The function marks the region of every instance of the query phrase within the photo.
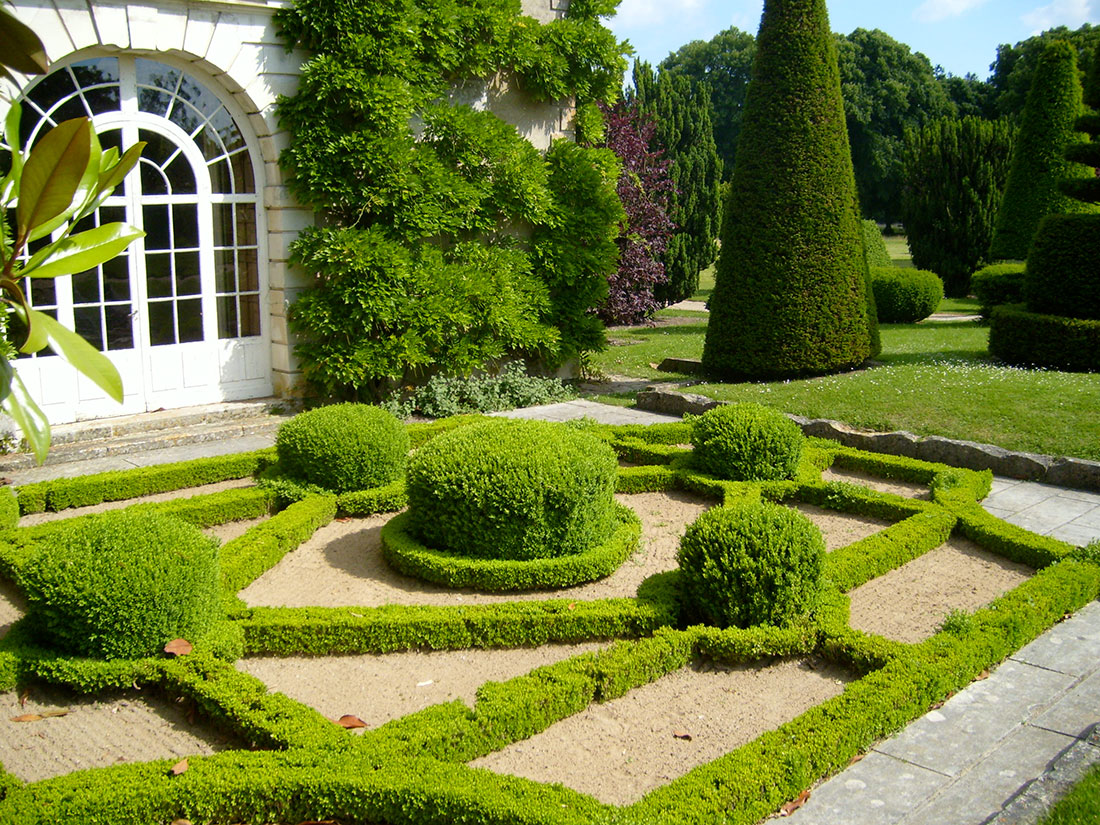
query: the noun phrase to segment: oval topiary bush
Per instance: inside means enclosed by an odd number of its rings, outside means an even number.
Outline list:
[[[376,406],[348,403],[322,407],[299,414],[282,425],[275,440],[280,469],[291,477],[337,492],[345,492],[379,487],[396,480],[404,470],[409,450],[409,439],[406,427],[390,413]]]
[[[747,403],[721,406],[708,411],[692,421],[693,466],[715,477],[737,481],[790,479],[795,476],[805,438],[799,427],[782,413],[758,404]]]
[[[21,580],[35,627],[47,642],[69,653],[103,659],[135,658],[157,654],[167,642],[179,637],[194,641],[207,632],[221,616],[218,543],[191,524],[164,514],[117,511],[81,518],[79,523],[53,533],[41,541],[41,552],[24,567]]]
[[[936,311],[944,297],[943,281],[933,271],[892,267],[872,267],[871,276],[879,321],[886,323],[913,323],[923,320]]]
[[[720,507],[709,510],[688,527],[678,552],[682,601],[688,612],[687,621],[700,620],[721,627],[748,627],[761,624],[786,626],[808,611],[818,593],[824,564],[825,546],[820,531],[808,518],[789,508],[769,503],[753,503],[734,508]]]
[[[612,448],[585,431],[547,422],[504,419],[458,429],[438,436],[419,450],[409,462],[407,481],[411,533],[430,547],[472,557],[524,560],[582,552],[606,541],[615,527],[613,500],[618,464]]]
[[[988,319],[994,307],[1006,304],[1023,303],[1025,262],[1002,262],[985,266],[973,273],[971,280],[971,290],[981,304],[981,313],[984,318]]]

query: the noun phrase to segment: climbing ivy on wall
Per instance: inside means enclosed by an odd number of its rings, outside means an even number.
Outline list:
[[[306,377],[329,396],[375,399],[397,384],[413,383],[436,371],[464,374],[512,352],[538,357],[549,367],[605,344],[602,328],[589,313],[606,295],[606,278],[615,268],[614,240],[622,214],[614,190],[619,168],[608,151],[555,144],[545,158],[511,126],[492,114],[452,102],[456,88],[502,76],[537,102],[573,98],[580,104],[615,99],[625,67],[621,46],[597,18],[613,11],[619,0],[574,0],[565,18],[545,24],[521,15],[519,0],[300,0],[277,15],[286,44],[313,53],[302,69],[298,94],[279,99],[279,116],[292,138],[280,159],[296,199],[324,214],[323,228],[306,232],[292,247],[293,260],[316,278],[289,313]],[[438,289],[443,271],[454,288]]]

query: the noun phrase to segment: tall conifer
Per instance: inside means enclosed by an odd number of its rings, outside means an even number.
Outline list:
[[[1061,181],[1073,178],[1095,177],[1093,170],[1068,161],[1065,156],[1066,146],[1080,141],[1075,132],[1076,121],[1083,112],[1076,48],[1066,41],[1056,40],[1047,45],[1038,61],[1017,137],[1010,174],[996,224],[990,255],[996,259],[1025,259],[1039,223],[1044,216],[1055,213],[1076,213],[1093,211],[1091,207],[1064,194],[1058,186]]]
[[[717,377],[762,377],[827,373],[858,365],[876,351],[877,331],[867,274],[851,156],[841,95],[835,40],[830,30],[824,0],[766,0],[722,234],[722,244],[703,355],[704,370]]]
[[[706,85],[693,86],[688,78],[666,72],[655,73],[648,63],[635,63],[633,77],[636,97],[641,106],[655,115],[657,140],[671,164],[669,171],[676,189],[670,200],[669,214],[677,228],[670,240],[663,258],[668,281],[657,286],[655,293],[659,301],[666,304],[686,299],[698,289],[699,272],[715,260],[720,216],[719,185],[721,177],[721,162],[716,149],[712,125],[710,95]]]

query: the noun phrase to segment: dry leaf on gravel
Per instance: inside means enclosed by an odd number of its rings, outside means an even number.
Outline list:
[[[684,731],[674,731],[672,735],[674,738],[681,739],[687,741],[692,741],[692,737],[691,734]]]
[[[366,728],[367,724],[357,716],[346,714],[337,719],[331,720],[336,724],[346,729],[355,729]]]
[[[169,771],[172,776],[179,776],[188,770],[188,761],[186,758],[181,760],[172,766]]]
[[[192,652],[193,648],[192,644],[186,640],[181,638],[177,638],[167,643],[163,649],[165,653],[175,657],[183,656]]]
[[[39,721],[48,718],[54,718],[66,716],[71,712],[68,710],[54,710],[52,711],[45,711],[38,713],[25,714],[10,718],[14,722],[28,722]]]
[[[801,793],[797,798],[786,803],[780,808],[780,816],[784,817],[789,816],[795,811],[802,807],[806,803],[810,797],[810,792],[807,790]]]

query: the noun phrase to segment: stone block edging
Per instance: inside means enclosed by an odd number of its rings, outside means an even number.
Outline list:
[[[893,454],[977,470],[990,469],[996,475],[1085,490],[1100,490],[1100,462],[1077,458],[1052,456],[1007,450],[993,445],[934,436],[920,436],[904,431],[887,432],[883,433],[859,430],[842,423],[826,419],[813,419],[787,414],[807,435],[835,440],[846,446],[862,450]],[[705,396],[677,391],[659,385],[648,387],[637,394],[637,408],[653,412],[681,416],[685,414],[697,415],[727,402],[720,402]]]

